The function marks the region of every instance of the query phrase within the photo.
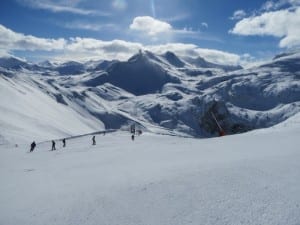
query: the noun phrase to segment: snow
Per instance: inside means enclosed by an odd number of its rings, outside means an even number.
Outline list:
[[[1,142],[9,142],[13,144],[17,144],[35,140],[38,141],[47,140],[50,138],[57,138],[65,136],[69,136],[92,132],[103,128],[103,124],[99,121],[89,119],[88,115],[81,115],[68,106],[58,103],[48,95],[35,87],[32,80],[28,80],[27,77],[20,77],[10,79],[0,76],[0,91],[1,101],[0,110],[1,114],[0,121],[1,128],[0,135],[5,139],[0,141]]]
[[[208,62],[203,58],[181,58],[170,52],[159,55],[146,51],[141,51],[125,62],[100,60],[84,62],[53,63],[48,61],[36,65],[16,58],[0,58],[0,225],[41,225],[146,224],[180,225],[187,224],[235,224],[293,225],[300,224],[300,154],[299,150],[300,116],[300,53],[281,54],[266,64],[246,69],[235,66],[220,65]],[[251,131],[243,134],[227,136],[221,138],[197,139],[190,137],[213,137],[218,129],[210,113],[214,114],[227,134]],[[133,124],[144,133],[131,142],[130,134],[125,131]],[[31,141],[37,141],[35,152],[28,153]],[[58,151],[50,151],[51,140],[56,140]],[[62,147],[61,138],[67,138],[67,148]],[[93,147],[91,137],[96,134],[97,145]],[[104,130],[108,131],[106,135],[98,134]]]
[[[218,135],[218,129],[212,117],[211,112],[215,114],[223,129],[229,134],[244,132],[255,129],[269,127],[277,124],[300,112],[300,69],[299,65],[300,53],[284,54],[263,65],[246,69],[210,63],[203,58],[199,57],[195,59],[180,58],[170,51],[160,55],[145,51],[141,51],[126,61],[98,61],[54,63],[48,61],[38,64],[33,64],[14,58],[0,58],[0,115],[0,126],[0,143],[8,142],[15,144],[34,139],[38,141],[53,139],[93,132],[105,129],[120,129],[134,123],[138,124],[146,131],[153,131],[161,133],[178,134],[197,137],[212,137]]]
[[[62,143],[57,141],[58,151],[50,151],[51,142],[38,143],[35,151],[28,154],[28,144],[16,147],[9,145],[0,145],[0,220],[0,224],[11,225],[19,224],[26,225],[65,225],[124,224],[128,225],[139,224],[162,224],[167,225],[198,224],[259,224],[270,225],[277,224],[294,225],[300,223],[300,163],[299,139],[300,129],[300,114],[299,113],[279,125],[238,135],[227,136],[220,138],[201,139],[183,138],[176,136],[161,135],[145,132],[132,141],[129,133],[119,131],[96,136],[97,146],[91,146],[91,135],[67,139],[67,148],[62,148]]]

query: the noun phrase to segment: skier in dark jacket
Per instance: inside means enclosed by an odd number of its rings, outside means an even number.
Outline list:
[[[93,136],[92,139],[92,145],[96,145],[95,136]]]
[[[134,141],[135,135],[133,133],[131,137],[132,141]]]
[[[63,147],[67,146],[66,145],[66,140],[65,139],[66,138],[62,139]]]
[[[32,152],[36,146],[36,144],[34,140],[31,144],[30,152]]]
[[[56,141],[52,140],[52,150],[51,148],[52,151],[57,149],[55,147],[55,142]]]

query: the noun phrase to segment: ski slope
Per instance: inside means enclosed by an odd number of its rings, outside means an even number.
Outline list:
[[[97,146],[91,146],[91,135],[67,140],[67,147],[63,149],[61,141],[56,143],[58,150],[50,152],[51,142],[38,143],[36,150],[28,154],[29,146],[23,145],[16,147],[8,145],[0,145],[0,224],[7,225],[100,225],[145,225],[222,224],[258,224],[271,225],[278,224],[293,225],[300,224],[300,154],[299,143],[300,125],[300,113],[275,127],[253,131],[245,134],[206,139],[195,139],[145,133],[131,142],[129,133],[119,132],[96,136]]]
[[[1,129],[0,134],[0,144],[5,143],[26,143],[30,142],[34,139],[37,141],[79,134],[82,133],[90,133],[96,130],[103,128],[103,124],[98,120],[93,119],[86,113],[82,112],[78,112],[67,106],[56,102],[43,91],[35,87],[35,80],[30,80],[25,76],[21,76],[16,79],[10,79],[0,76],[0,111],[1,115],[0,122]]]

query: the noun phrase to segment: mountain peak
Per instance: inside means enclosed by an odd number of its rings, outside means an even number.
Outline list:
[[[163,57],[172,65],[176,67],[184,67],[185,63],[178,58],[175,53],[171,52],[172,51],[167,51],[167,52],[163,54]]]
[[[128,59],[128,62],[135,62],[146,61],[153,60],[160,61],[155,54],[149,51],[145,50],[146,51],[142,50],[139,50],[139,52],[131,57],[131,58]]]
[[[9,57],[4,57],[0,58],[0,67],[2,67],[8,69],[20,69],[26,65],[27,65],[27,62],[24,60],[23,60],[15,57],[7,56]]]
[[[179,83],[178,79],[168,74],[165,68],[159,62],[161,61],[156,55],[151,52],[147,51],[140,51],[139,53],[133,56],[126,62],[117,62],[107,68],[108,78],[108,82],[122,88],[127,91],[136,95],[141,95],[145,94],[154,93],[161,90],[164,85],[169,82],[174,83]]]

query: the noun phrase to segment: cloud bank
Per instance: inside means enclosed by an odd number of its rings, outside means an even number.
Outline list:
[[[172,43],[157,45],[146,45],[136,42],[130,42],[122,40],[103,41],[98,39],[77,37],[65,39],[64,38],[54,39],[42,38],[15,32],[1,25],[0,26],[0,53],[2,56],[10,54],[17,50],[20,51],[38,51],[36,52],[45,51],[55,55],[49,60],[64,61],[72,60],[81,61],[103,59],[111,60],[112,59],[127,60],[127,59],[141,50],[148,50],[158,54],[164,53],[167,51],[171,51],[180,56],[185,56],[196,57],[200,56],[212,62],[223,64],[235,65],[239,63],[240,58],[238,55],[217,50],[201,48],[194,44]]]
[[[67,43],[65,39],[61,38],[57,39],[50,39],[38,38],[31,35],[25,35],[21,33],[17,33],[7,28],[0,24],[0,48],[7,51],[12,50],[25,50],[32,51],[41,50],[48,51],[59,50],[64,49]]]

